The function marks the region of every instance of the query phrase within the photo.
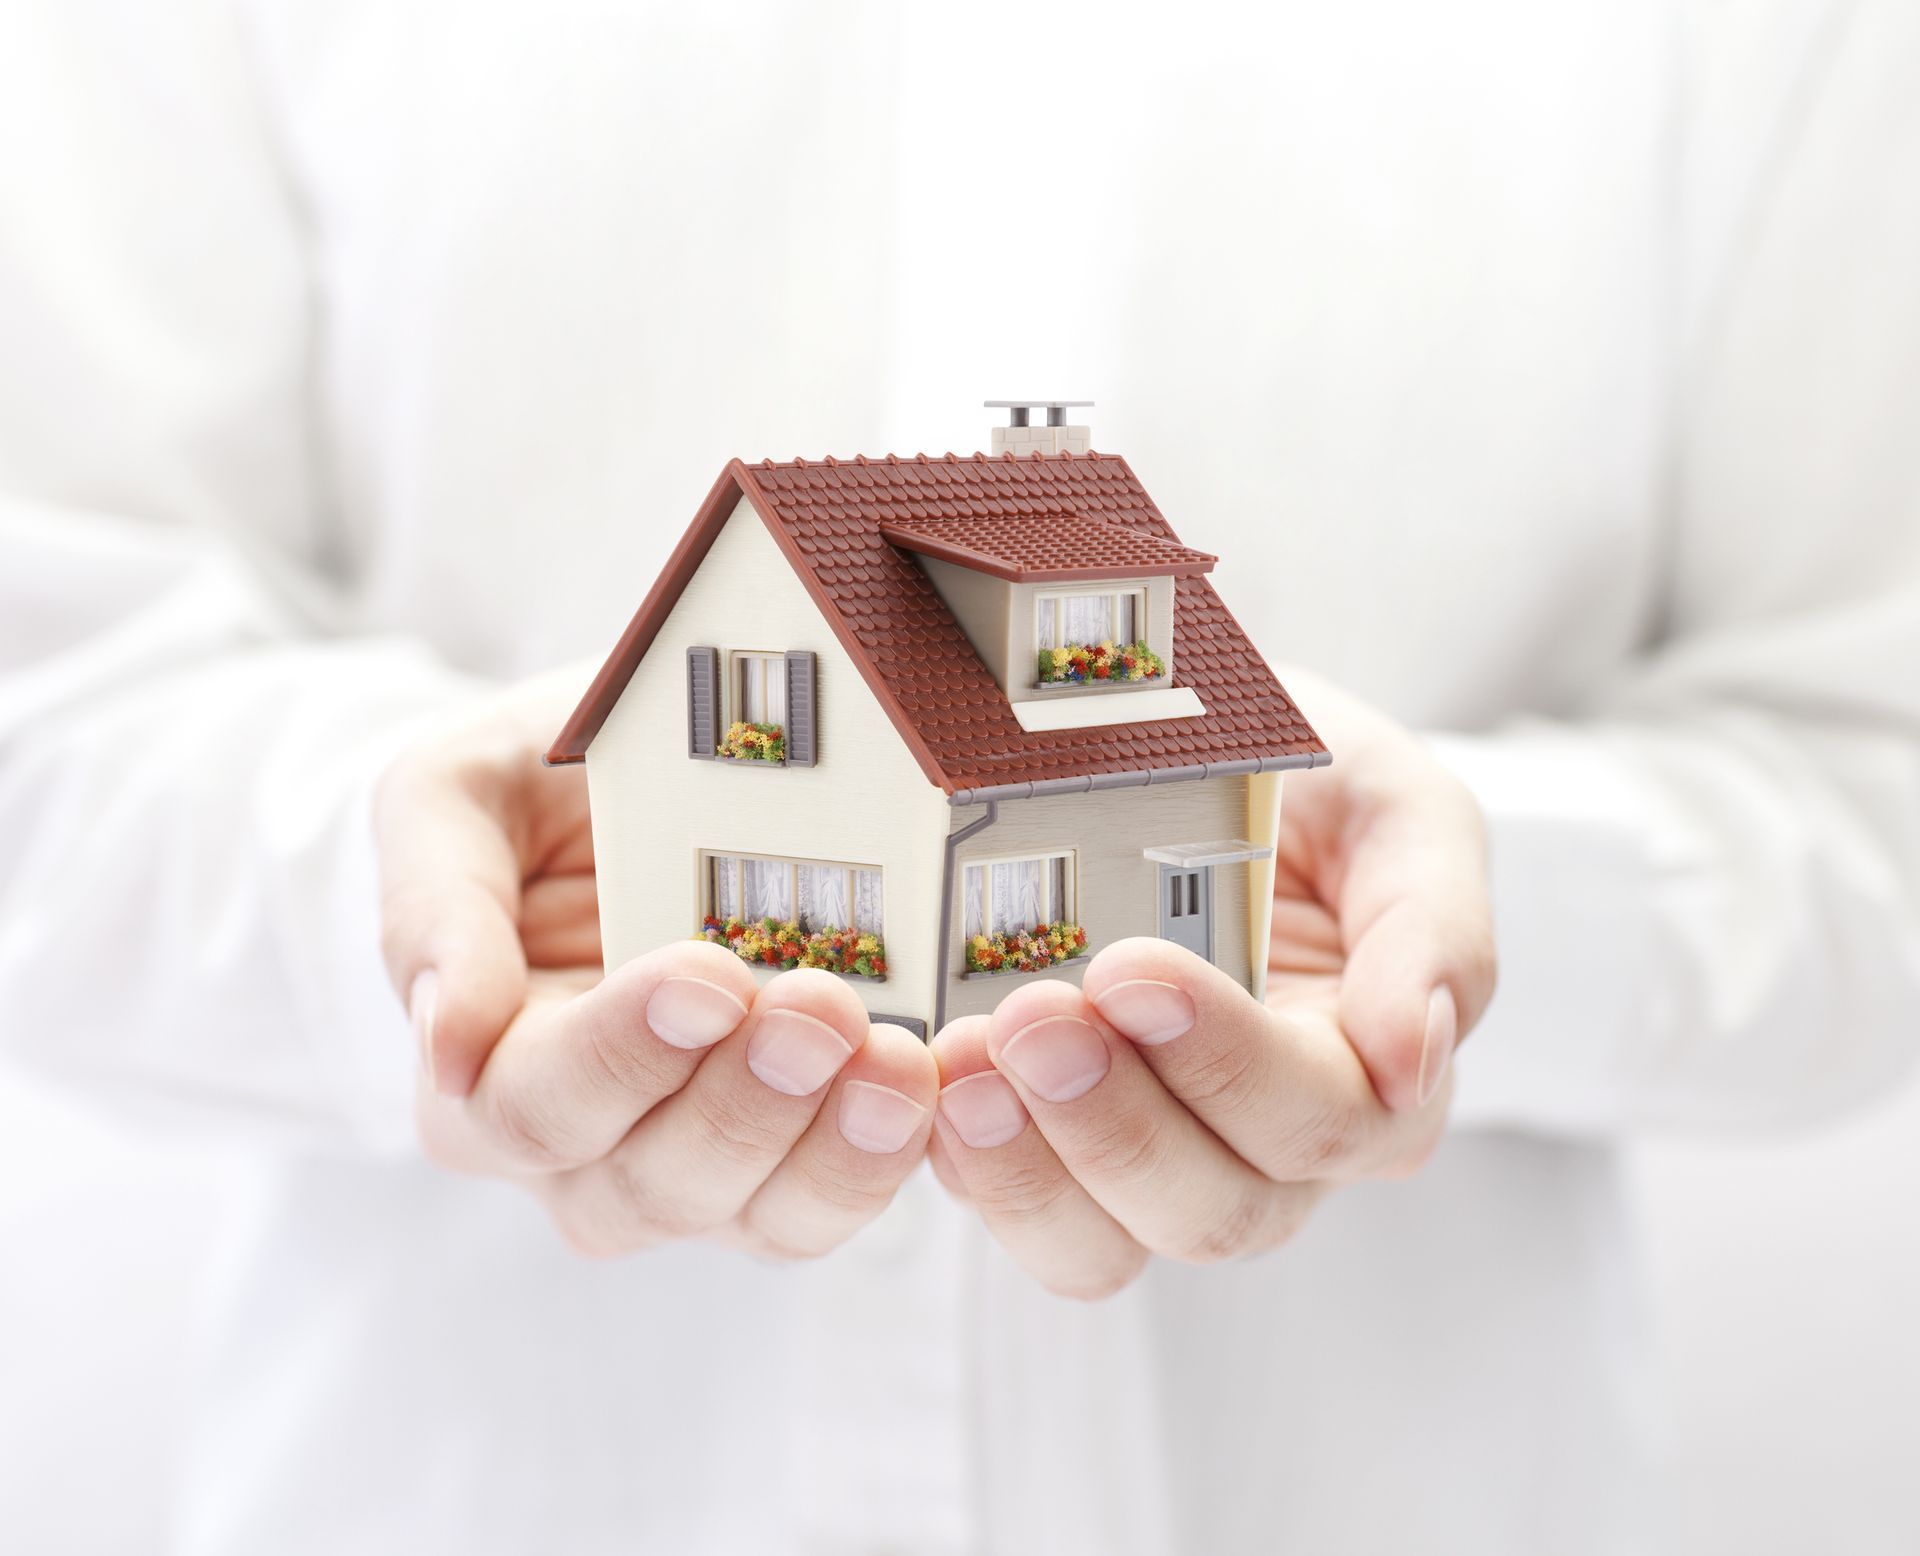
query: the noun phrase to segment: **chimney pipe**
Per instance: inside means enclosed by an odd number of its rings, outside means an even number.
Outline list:
[[[996,456],[1009,453],[1016,457],[1070,452],[1085,455],[1090,449],[1090,427],[1084,424],[1068,426],[1066,414],[1069,409],[1091,407],[1092,401],[1042,400],[990,400],[982,403],[988,408],[1005,409],[1010,413],[1007,426],[992,428],[992,453]],[[1035,427],[1030,423],[1033,410],[1045,410],[1045,427]]]

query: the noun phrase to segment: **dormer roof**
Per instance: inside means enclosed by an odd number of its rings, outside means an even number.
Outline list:
[[[881,524],[880,535],[900,548],[1014,582],[1074,583],[1160,576],[1189,577],[1210,573],[1218,558],[1130,525],[1084,512],[1012,512],[899,519]]]

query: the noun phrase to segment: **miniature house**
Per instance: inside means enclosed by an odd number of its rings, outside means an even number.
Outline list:
[[[816,965],[846,976],[874,1015],[925,1035],[956,1015],[987,1011],[1021,978],[1077,978],[1092,952],[1124,936],[1159,935],[1207,957],[1258,996],[1264,983],[1282,772],[1326,763],[1327,752],[1207,581],[1216,558],[1183,545],[1123,459],[1089,451],[1087,427],[1065,425],[1066,402],[990,402],[1012,412],[989,454],[729,463],[546,758],[587,764],[606,966],[691,934],[721,941],[764,972]]]

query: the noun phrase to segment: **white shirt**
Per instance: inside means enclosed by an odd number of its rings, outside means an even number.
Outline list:
[[[152,1125],[242,1143],[258,1167],[257,1215],[236,1230],[176,1543],[188,1552],[1636,1550],[1651,1518],[1644,1386],[1611,1143],[1633,1127],[1761,1124],[1829,1111],[1877,1088],[1909,1057],[1920,1009],[1920,291],[1920,16],[1901,5],[1456,4],[1125,9],[306,3],[72,4],[0,12],[0,1026],[9,1056]],[[1419,1180],[1341,1190],[1283,1255],[1212,1270],[1158,1264],[1127,1294],[1094,1308],[1048,1299],[924,1176],[841,1254],[792,1269],[695,1246],[582,1264],[515,1189],[437,1174],[411,1148],[409,1038],[377,961],[367,786],[405,734],[496,680],[606,651],[725,458],[978,447],[989,396],[1090,395],[1096,446],[1124,453],[1270,656],[1309,663],[1431,732],[1489,808],[1503,949],[1502,993],[1461,1056],[1455,1133]]]

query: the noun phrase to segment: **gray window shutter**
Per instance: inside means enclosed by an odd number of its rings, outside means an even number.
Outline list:
[[[721,709],[718,650],[713,647],[692,647],[687,650],[688,680],[688,754],[692,759],[714,760],[721,737],[720,720]]]
[[[786,680],[786,708],[785,751],[786,763],[795,766],[813,766],[817,760],[817,657],[812,651],[788,651],[785,656]]]

